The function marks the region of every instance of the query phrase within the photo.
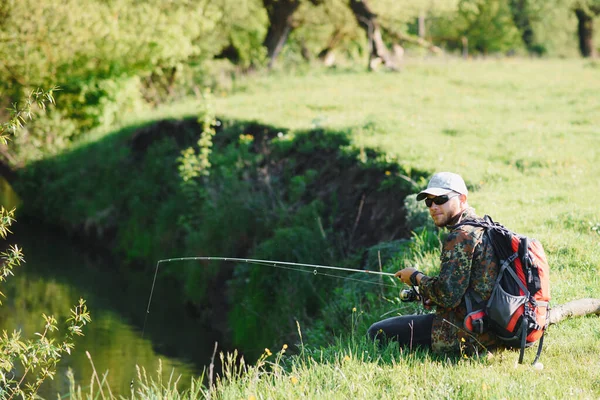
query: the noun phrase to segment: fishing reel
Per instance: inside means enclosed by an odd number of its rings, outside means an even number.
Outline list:
[[[402,302],[408,302],[421,301],[421,297],[419,293],[417,288],[413,286],[414,287],[412,287],[408,289],[403,289],[400,293],[399,297]]]

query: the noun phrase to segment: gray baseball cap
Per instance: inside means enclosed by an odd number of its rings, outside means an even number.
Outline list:
[[[418,193],[416,200],[419,201],[425,199],[429,193],[429,195],[439,196],[447,194],[452,191],[467,195],[468,191],[465,183],[461,176],[457,174],[449,172],[440,172],[433,175],[426,189]]]

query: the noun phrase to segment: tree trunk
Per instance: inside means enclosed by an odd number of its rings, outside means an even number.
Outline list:
[[[389,52],[383,41],[380,28],[376,18],[378,16],[372,12],[367,4],[366,0],[350,0],[350,7],[360,27],[364,29],[367,35],[369,46],[369,69],[372,70],[382,63],[391,70],[399,70],[399,64],[394,55]]]
[[[593,43],[593,16],[589,14],[586,10],[580,8],[575,10],[576,15],[578,20],[578,30],[579,46],[582,57],[596,57],[595,50]]]
[[[424,39],[426,34],[425,21],[426,15],[425,17],[425,13],[422,9],[419,13],[418,20],[418,36],[423,39]]]
[[[267,55],[269,59],[268,67],[272,68],[276,59],[283,47],[292,28],[291,18],[293,14],[298,8],[300,4],[300,0],[263,0],[263,4],[267,12],[270,24],[265,38],[263,44],[267,49]]]
[[[590,314],[595,314],[600,315],[600,299],[588,298],[576,300],[551,308],[550,313],[549,324],[557,324],[563,320],[569,318],[583,316]]]
[[[536,49],[534,41],[534,33],[527,5],[527,0],[510,0],[509,3],[513,21],[515,25],[520,31],[522,40],[530,54],[535,53]]]

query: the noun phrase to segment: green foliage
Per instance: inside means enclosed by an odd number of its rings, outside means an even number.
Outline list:
[[[235,279],[230,285],[234,289],[232,301],[234,306],[229,319],[234,332],[233,343],[241,348],[261,347],[269,344],[273,337],[285,337],[294,329],[292,316],[308,321],[317,317],[324,305],[324,298],[328,297],[330,282],[322,279],[314,279],[313,270],[301,269],[295,273],[274,268],[250,265],[237,267]],[[315,204],[298,211],[291,222],[292,228],[276,228],[272,237],[260,243],[251,255],[252,258],[309,263],[332,263],[335,259],[334,250],[316,221],[318,217]]]
[[[11,157],[15,159],[14,164],[28,162],[67,149],[72,141],[92,128],[108,128],[128,114],[139,112],[148,100],[156,103],[175,96],[193,93],[206,70],[203,64],[220,52],[231,34],[244,49],[243,54],[248,65],[250,57],[260,58],[258,50],[247,48],[255,46],[261,27],[260,18],[247,29],[253,29],[248,45],[240,32],[232,33],[251,15],[259,13],[254,3],[241,7],[231,0],[210,1],[202,0],[165,2],[160,0],[142,3],[131,0],[95,0],[56,2],[14,1],[3,2],[0,20],[0,58],[4,61],[0,72],[0,89],[9,101],[19,102],[32,87],[47,86],[50,81],[58,83],[63,91],[58,108],[44,120],[29,127],[27,139],[11,145]]]
[[[5,282],[7,277],[14,275],[13,272],[14,267],[20,266],[24,259],[21,249],[16,245],[10,245],[7,250],[0,253],[0,260],[2,260],[2,265],[0,268],[0,283]],[[0,238],[5,239],[10,232],[9,228],[14,221],[14,209],[9,211],[0,206]],[[0,290],[0,296],[4,298],[4,294]],[[2,305],[1,300],[0,305]]]
[[[2,81],[16,83],[22,86],[45,83],[51,81],[64,83],[66,88],[79,79],[87,80],[92,77],[105,78],[127,74],[134,75],[138,72],[150,72],[155,66],[174,65],[193,56],[212,56],[219,48],[218,31],[216,21],[221,15],[220,4],[204,0],[164,2],[157,0],[141,3],[130,0],[99,1],[95,0],[39,3],[28,0],[24,1],[9,1],[4,7],[4,21],[11,22],[2,24],[2,34],[5,42],[2,48],[2,59],[7,63],[3,72],[8,79]],[[30,13],[34,7],[36,12]]]
[[[463,48],[463,38],[467,39],[469,54],[480,53],[487,54],[519,49],[523,46],[519,32],[515,26],[506,0],[459,0],[457,10],[444,15],[432,25],[429,32],[434,38],[439,37],[440,42],[444,44],[450,49],[459,50]]]
[[[230,1],[223,1],[223,8],[221,22],[223,31],[227,32],[229,39],[229,44],[235,51],[234,62],[243,68],[256,67],[264,66],[266,62],[266,50],[262,45],[268,26],[268,19],[263,5],[261,0]]]
[[[18,397],[25,399],[34,399],[39,388],[47,378],[53,379],[57,363],[65,353],[69,355],[74,347],[74,337],[83,335],[83,328],[91,319],[84,300],[80,298],[78,306],[70,310],[70,316],[66,321],[67,331],[63,338],[59,340],[53,337],[58,329],[58,321],[52,316],[42,315],[45,322],[42,333],[36,333],[37,338],[33,340],[22,340],[20,331],[16,330],[10,335],[4,330],[0,338],[0,353],[2,357],[0,361],[0,399],[10,399]],[[45,109],[46,103],[54,103],[52,93],[55,89],[48,91],[38,90],[31,93],[27,98],[23,107],[13,106],[9,120],[0,127],[0,138],[5,146],[9,134],[16,134],[32,116],[32,107],[35,103],[41,110]],[[13,269],[23,263],[24,259],[21,249],[16,244],[9,246],[7,250],[0,253],[0,283],[5,282],[7,277],[13,275]],[[14,221],[14,210],[6,210],[0,206],[0,238],[5,239],[10,232],[10,227]],[[1,290],[0,296],[4,296]]]
[[[421,200],[419,203],[416,199],[416,194],[408,195],[404,200],[404,207],[406,211],[407,228],[411,231],[414,231],[420,228],[426,227],[430,229],[434,229],[434,225],[429,215],[429,211]]]
[[[209,157],[212,151],[212,139],[216,132],[214,128],[216,124],[212,100],[212,96],[208,88],[203,94],[203,100],[199,120],[202,131],[197,143],[198,151],[197,155],[194,148],[190,147],[182,151],[182,156],[178,159],[179,165],[179,173],[184,183],[200,176],[209,176],[211,163],[210,165]]]
[[[18,133],[32,117],[34,112],[34,106],[41,110],[45,110],[47,104],[54,104],[55,102],[53,95],[54,91],[59,89],[56,87],[47,91],[39,89],[30,92],[21,105],[15,104],[9,110],[10,116],[9,120],[0,124],[0,145],[6,146],[10,137]]]
[[[33,340],[22,340],[19,331],[15,331],[9,336],[5,330],[0,338],[0,351],[3,355],[0,365],[0,399],[11,399],[17,397],[21,397],[25,399],[33,399],[38,389],[47,378],[54,378],[56,366],[64,354],[70,354],[74,346],[74,337],[83,335],[83,328],[91,319],[84,300],[80,299],[79,304],[70,311],[71,315],[66,321],[67,332],[62,339],[57,340],[52,333],[58,330],[58,323],[55,317],[43,315],[45,323],[42,333],[36,333],[37,338]]]

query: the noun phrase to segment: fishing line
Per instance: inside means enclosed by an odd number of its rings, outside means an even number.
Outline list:
[[[277,265],[266,264],[256,263],[248,263],[251,264],[260,265],[271,266],[275,268],[294,271],[299,272],[322,276],[337,278],[347,280],[354,281],[366,284],[376,285],[386,287],[397,288],[397,285],[385,284],[385,283],[369,281],[368,280],[346,277],[340,275],[336,275],[319,272],[316,270],[312,270],[301,269],[283,266]]]
[[[141,339],[143,340],[144,336],[151,303],[159,269],[160,263],[165,263],[183,261],[218,261],[241,262],[251,264],[269,266],[298,272],[311,273],[316,276],[320,275],[376,285],[395,288],[398,286],[379,282],[375,282],[325,273],[317,271],[320,269],[358,273],[365,273],[373,275],[396,277],[394,273],[366,270],[360,270],[349,268],[323,265],[299,263],[267,260],[238,258],[220,257],[180,257],[178,258],[163,259],[158,261],[156,266],[143,324]],[[295,267],[304,267],[313,268],[312,271],[306,269],[294,268]],[[130,385],[133,390],[134,381],[133,378]]]
[[[159,267],[161,263],[165,263],[183,261],[223,261],[242,262],[252,264],[270,266],[277,268],[291,270],[299,272],[310,273],[326,276],[383,286],[396,288],[398,286],[376,282],[372,282],[360,279],[318,272],[318,269],[322,269],[358,273],[365,273],[373,275],[396,277],[393,273],[367,270],[362,270],[333,266],[290,262],[266,260],[242,258],[218,257],[210,257],[200,256],[198,257],[184,257],[165,259],[159,260],[156,266],[143,325],[142,336],[143,340],[152,298],[156,282]],[[311,271],[292,267],[304,267],[315,268]]]
[[[334,270],[358,273],[364,273],[389,276],[395,276],[395,274],[391,273],[367,270],[361,270],[332,266],[312,264],[299,263],[279,261],[252,259],[243,258],[215,257],[183,257],[181,258],[175,258],[159,260],[157,266],[162,262],[185,261],[197,260],[218,261],[236,261],[241,262],[275,266],[279,265],[300,266]]]

